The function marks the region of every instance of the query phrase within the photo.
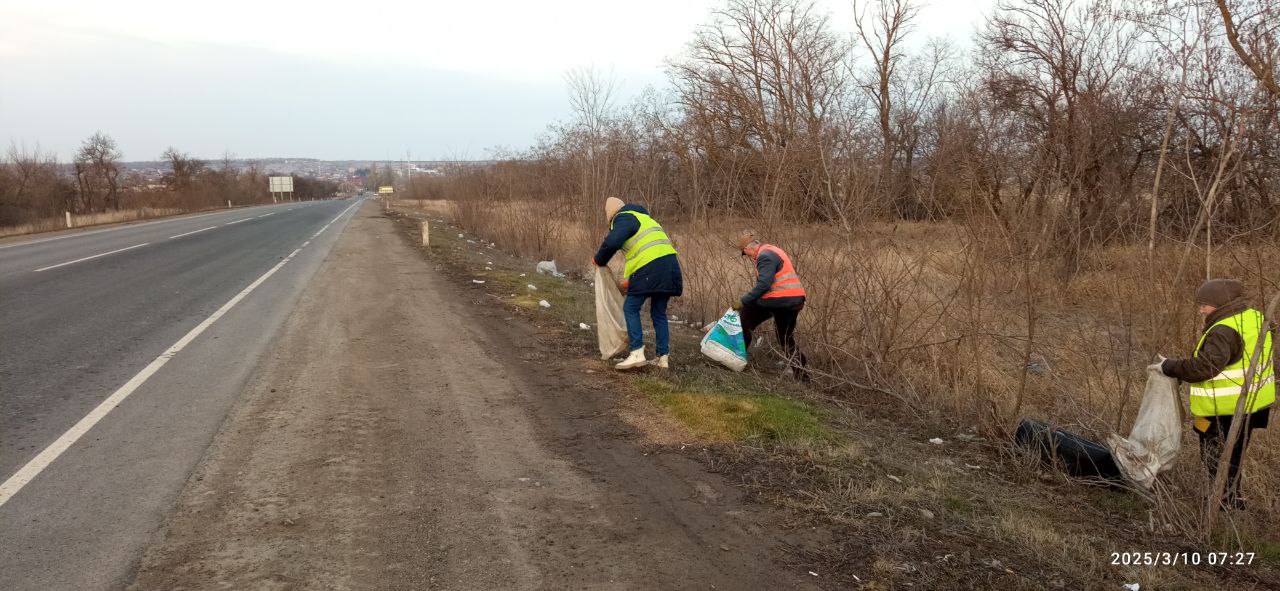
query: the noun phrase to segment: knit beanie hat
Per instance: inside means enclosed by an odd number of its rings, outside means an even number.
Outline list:
[[[1200,304],[1205,304],[1217,307],[1221,307],[1236,299],[1243,297],[1244,293],[1244,287],[1238,280],[1223,278],[1215,278],[1205,282],[1195,291],[1195,303]]]
[[[604,211],[606,216],[606,220],[611,220],[626,203],[617,197],[610,197],[605,200]]]

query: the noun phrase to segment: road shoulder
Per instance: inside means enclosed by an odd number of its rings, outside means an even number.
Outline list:
[[[808,583],[807,572],[775,562],[782,546],[802,542],[795,533],[783,533],[773,515],[741,499],[741,492],[688,457],[648,446],[635,429],[619,419],[610,381],[557,357],[557,341],[487,300],[455,287],[401,239],[393,223],[368,203],[348,226],[288,319],[271,358],[263,362],[178,501],[172,517],[144,557],[133,587],[376,588],[704,588],[794,587]]]

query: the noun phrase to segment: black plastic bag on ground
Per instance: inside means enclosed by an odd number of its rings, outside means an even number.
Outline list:
[[[1124,479],[1108,447],[1040,421],[1025,419],[1020,422],[1015,435],[1015,443],[1019,446],[1038,453],[1043,461],[1060,466],[1067,474],[1078,478],[1102,480],[1120,484]]]

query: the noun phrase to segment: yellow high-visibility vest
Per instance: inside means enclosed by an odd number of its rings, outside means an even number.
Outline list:
[[[633,211],[623,211],[616,214],[614,220],[621,215],[630,215],[635,217],[640,225],[636,233],[623,244],[622,249],[625,259],[624,278],[629,278],[634,272],[650,262],[661,257],[678,253],[669,238],[659,224],[649,216]],[[613,220],[609,227],[613,228]]]
[[[1203,417],[1233,415],[1239,398],[1243,393],[1244,380],[1256,346],[1264,318],[1258,310],[1247,309],[1242,312],[1219,321],[1210,327],[1227,326],[1240,335],[1244,344],[1243,352],[1240,360],[1222,369],[1220,373],[1206,381],[1190,384],[1190,409],[1193,415]],[[1251,382],[1244,411],[1249,414],[1272,404],[1276,401],[1271,333],[1266,331],[1258,367]],[[1195,352],[1198,354],[1209,332],[1207,329],[1197,345]]]

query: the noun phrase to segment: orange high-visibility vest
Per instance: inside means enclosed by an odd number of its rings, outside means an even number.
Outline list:
[[[776,254],[782,262],[781,268],[775,274],[773,283],[768,292],[761,296],[761,299],[805,296],[806,294],[790,258],[785,252],[775,246],[766,244],[760,246],[760,251],[766,251]]]

